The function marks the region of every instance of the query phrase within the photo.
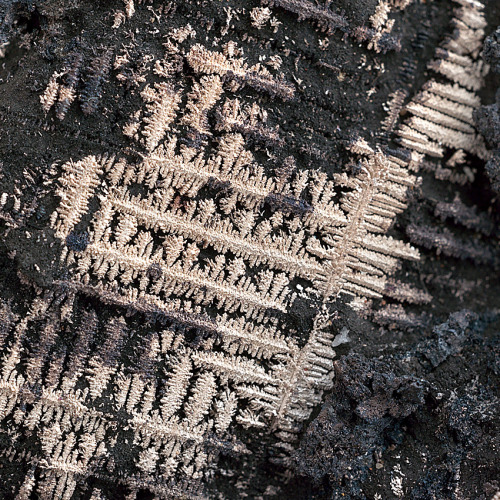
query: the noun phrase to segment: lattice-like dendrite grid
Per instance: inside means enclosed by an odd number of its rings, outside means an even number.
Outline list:
[[[395,278],[403,260],[419,261],[419,252],[406,241],[386,234],[407,205],[408,192],[419,186],[418,171],[446,155],[458,178],[468,157],[488,158],[488,152],[471,119],[487,69],[478,58],[486,24],[481,2],[457,0],[452,10],[453,26],[440,45],[430,43],[425,20],[413,40],[429,53],[427,80],[414,80],[411,59],[400,57],[401,70],[391,88],[384,89],[385,115],[370,132],[359,127],[337,141],[330,141],[338,121],[332,113],[344,112],[341,93],[309,96],[307,64],[328,72],[328,78],[355,85],[355,75],[343,73],[342,64],[327,57],[329,45],[343,43],[360,49],[359,68],[373,56],[370,69],[384,76],[384,59],[402,48],[405,14],[417,8],[411,0],[370,2],[370,16],[352,21],[346,12],[305,0],[280,0],[221,8],[213,21],[215,6],[194,4],[191,15],[184,4],[124,1],[102,18],[110,32],[102,46],[91,47],[84,33],[73,39],[37,94],[42,131],[83,140],[85,150],[67,150],[47,171],[43,189],[35,197],[46,213],[48,232],[38,236],[33,247],[52,252],[51,270],[37,269],[51,284],[38,280],[36,297],[28,304],[2,304],[0,412],[4,457],[23,468],[23,477],[8,485],[16,498],[107,498],[114,483],[126,499],[147,491],[160,498],[203,497],[222,455],[244,457],[252,453],[254,439],[263,441],[273,462],[286,469],[302,426],[332,384],[335,347],[348,339],[338,320],[336,301],[344,300],[361,312],[375,299],[426,304],[432,296]],[[34,210],[15,187],[1,196],[4,218],[12,231],[23,230]],[[288,23],[306,27],[325,51],[325,60],[309,61],[282,30]],[[296,114],[308,103],[322,115],[324,130],[307,129],[313,122],[304,117],[298,132],[311,135],[304,141],[293,128]],[[112,141],[98,141],[98,127],[113,115]],[[436,240],[417,225],[408,234],[418,244]],[[95,117],[97,127],[77,126],[79,115]],[[426,11],[449,15],[450,7],[438,2]],[[376,109],[376,86],[364,98]],[[242,33],[243,20],[251,28]],[[402,107],[407,113],[400,124]]]

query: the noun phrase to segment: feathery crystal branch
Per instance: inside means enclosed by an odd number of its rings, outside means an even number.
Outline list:
[[[191,67],[198,73],[213,74],[217,74],[223,78],[233,80],[242,85],[249,85],[257,90],[265,92],[274,97],[278,97],[284,100],[290,100],[294,95],[294,87],[282,79],[276,79],[270,74],[268,70],[258,64],[254,66],[250,67],[241,59],[229,59],[222,53],[211,51],[199,44],[193,46],[187,56],[187,60]]]

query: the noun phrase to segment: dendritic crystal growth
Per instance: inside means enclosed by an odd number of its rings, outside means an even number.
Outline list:
[[[416,330],[436,332],[454,309],[435,309],[444,299],[438,283],[455,279],[450,301],[477,295],[473,286],[496,287],[489,275],[500,266],[496,206],[471,195],[486,165],[495,166],[490,137],[482,130],[494,112],[483,110],[489,67],[482,57],[483,42],[496,8],[476,1],[371,0],[339,3],[284,0],[241,2],[118,0],[106,4],[43,0],[7,2],[1,9],[0,48],[7,65],[0,82],[2,189],[0,208],[5,291],[0,296],[0,461],[1,493],[7,499],[308,497],[411,498],[402,473],[390,472],[388,495],[379,493],[369,472],[388,448],[385,438],[435,401],[425,366],[414,374],[391,350],[384,361],[364,361],[363,356],[385,357],[384,336],[407,332],[386,342],[409,359],[433,356],[407,344]],[[495,321],[492,305],[476,304],[484,316],[453,315],[463,332],[473,327],[476,337]],[[440,255],[481,267],[480,277],[455,274],[454,260],[441,263]],[[344,452],[354,446],[351,429],[361,430],[359,447],[367,462]],[[442,360],[462,352],[469,334],[463,333]],[[298,474],[308,478],[307,487],[293,492]]]

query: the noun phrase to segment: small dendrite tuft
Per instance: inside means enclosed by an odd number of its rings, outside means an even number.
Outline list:
[[[97,110],[98,104],[102,94],[102,86],[108,76],[111,64],[112,50],[107,50],[104,54],[94,59],[91,63],[89,72],[89,76],[86,82],[80,97],[82,111],[86,114],[94,113]]]
[[[410,224],[406,231],[412,243],[422,246],[429,249],[435,248],[438,255],[441,253],[447,256],[463,259],[469,259],[479,264],[498,265],[498,254],[494,253],[490,248],[479,241],[470,241],[464,240],[456,236],[450,231],[446,229],[441,230],[435,227],[429,226],[419,226],[414,224]]]
[[[271,11],[268,7],[262,8],[256,7],[250,12],[251,22],[254,27],[258,29],[262,29],[266,23],[270,20],[271,15]]]
[[[83,55],[77,52],[73,52],[68,57],[66,61],[64,74],[63,78],[64,82],[59,88],[58,102],[56,105],[56,115],[59,120],[63,120],[76,96],[76,90],[80,76],[80,71],[83,60]]]
[[[349,24],[344,15],[333,12],[326,6],[320,6],[315,3],[305,0],[264,0],[264,3],[276,7],[283,9],[298,15],[298,21],[311,20],[316,23],[321,30],[330,34],[339,29],[347,32]]]

